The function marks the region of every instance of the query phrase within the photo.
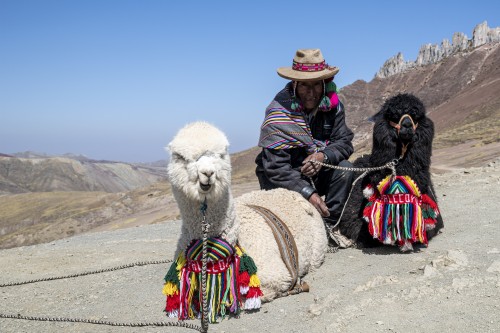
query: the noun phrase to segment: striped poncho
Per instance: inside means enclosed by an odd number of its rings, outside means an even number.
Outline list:
[[[318,140],[314,138],[307,122],[303,109],[294,96],[292,92],[292,83],[290,83],[280,92],[266,109],[265,118],[261,127],[259,142],[259,146],[263,148],[274,149],[289,149],[293,148],[304,147],[309,154],[321,151],[325,148],[328,143]],[[324,97],[318,108],[320,111],[327,111],[338,105],[338,98],[335,102],[331,102],[329,97]],[[333,94],[336,88],[332,81],[327,85],[331,87]]]

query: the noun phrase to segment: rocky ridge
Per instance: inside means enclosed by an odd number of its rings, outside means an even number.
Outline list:
[[[401,52],[387,60],[376,74],[376,78],[386,78],[396,74],[404,72],[420,66],[437,63],[443,59],[448,57],[453,54],[460,52],[466,52],[488,43],[495,43],[500,41],[500,27],[493,28],[489,28],[486,21],[474,27],[473,33],[473,37],[469,40],[465,34],[460,32],[453,33],[451,44],[448,39],[444,39],[440,45],[436,44],[426,44],[421,46],[416,61],[405,61]]]

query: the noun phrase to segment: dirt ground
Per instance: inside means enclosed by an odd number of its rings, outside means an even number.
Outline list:
[[[328,253],[322,267],[305,278],[311,288],[310,292],[275,300],[264,305],[259,312],[241,314],[241,318],[232,318],[209,326],[209,332],[444,332],[500,332],[500,209],[500,159],[480,168],[458,169],[432,175],[445,225],[443,232],[432,240],[427,248],[423,247],[414,252],[403,254],[391,247],[372,249],[345,249],[335,253]],[[131,268],[75,278],[0,288],[0,314],[13,314],[98,319],[123,322],[150,322],[169,321],[162,313],[164,298],[161,293],[163,277],[170,264],[159,264]],[[69,274],[141,261],[172,258],[180,227],[180,221],[170,221],[153,225],[81,235],[51,243],[0,251],[0,284],[10,282]],[[116,327],[77,323],[60,323],[7,319],[0,319],[0,332],[188,332],[193,330],[176,327],[152,327],[138,328]],[[199,325],[199,320],[188,323]]]

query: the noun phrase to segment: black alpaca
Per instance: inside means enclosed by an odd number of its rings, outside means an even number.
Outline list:
[[[436,202],[436,198],[430,174],[430,169],[434,128],[433,122],[427,117],[424,105],[418,98],[410,94],[399,94],[387,100],[377,114],[372,118],[375,122],[373,130],[373,143],[371,155],[361,157],[354,162],[354,167],[372,167],[386,165],[389,161],[397,160],[396,171],[397,176],[409,176],[416,184],[422,196],[426,195]],[[362,195],[365,189],[365,196],[371,196],[367,192],[367,187],[371,187],[377,196],[377,186],[392,173],[390,169],[371,172],[355,185],[339,226],[340,232],[345,236],[357,242],[358,246],[370,247],[382,244],[379,240],[373,238],[369,231],[369,225],[363,217],[363,213],[369,200]],[[428,240],[436,235],[439,229],[443,228],[443,222],[439,213],[433,224],[427,225],[426,236]]]

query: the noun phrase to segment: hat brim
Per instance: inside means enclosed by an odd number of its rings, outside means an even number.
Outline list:
[[[339,71],[339,67],[330,67],[325,69],[321,71],[310,71],[310,72],[294,70],[292,67],[281,67],[277,69],[278,75],[286,79],[289,79],[295,81],[311,81],[322,80],[330,78],[336,75]]]

